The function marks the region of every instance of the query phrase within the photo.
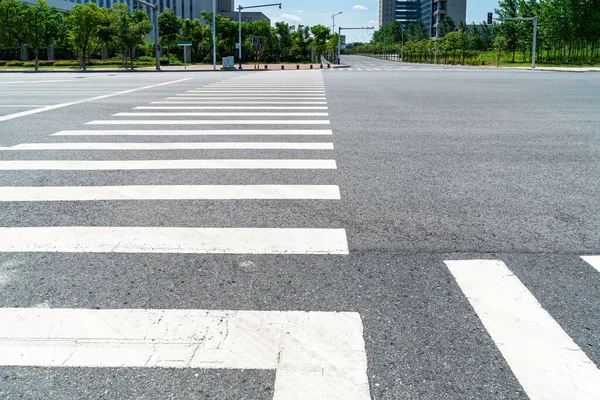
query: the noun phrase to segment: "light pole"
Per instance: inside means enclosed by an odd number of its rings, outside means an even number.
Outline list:
[[[213,50],[213,70],[216,70],[216,15],[217,9],[216,4],[216,0],[213,0],[212,5],[213,10],[212,23],[212,30]]]
[[[148,7],[152,10],[155,35],[155,43],[156,65],[156,70],[160,72],[160,49],[159,41],[158,18],[158,6],[154,4],[149,3],[143,0],[133,0]]]
[[[273,3],[269,4],[266,4],[250,6],[238,6],[239,34],[239,43],[238,41],[239,50],[238,54],[239,58],[239,69],[242,70],[242,20],[241,18],[243,9],[258,8],[264,7],[277,6],[281,9],[282,7],[282,3]]]
[[[332,34],[336,33],[335,32],[335,17],[338,15],[342,14],[344,12],[337,12],[339,13],[334,13],[331,18],[332,18]]]
[[[400,62],[403,62],[403,54],[404,36],[404,29],[405,28],[401,27],[401,43],[402,41],[401,48],[401,57]]]

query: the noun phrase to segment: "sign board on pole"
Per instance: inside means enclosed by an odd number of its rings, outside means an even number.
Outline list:
[[[178,41],[177,44],[177,46],[184,47],[184,69],[187,70],[187,48],[192,46],[192,41]]]
[[[177,44],[177,46],[192,46],[192,41],[178,41]]]

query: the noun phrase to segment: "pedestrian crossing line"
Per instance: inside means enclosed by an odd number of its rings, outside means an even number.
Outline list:
[[[175,160],[103,160],[99,161],[81,160],[14,160],[8,161],[0,160],[0,170],[129,170],[162,170],[185,169],[337,169],[336,160],[302,159],[183,159]]]
[[[569,399],[588,400],[597,399],[600,394],[600,371],[596,366],[539,303],[532,294],[508,268],[501,261],[491,260],[470,260],[466,261],[444,261],[472,306],[528,396],[531,400],[556,400]]]
[[[99,120],[87,122],[86,125],[330,125],[330,120],[262,120],[258,119],[254,120],[240,120],[234,119],[232,120]]]
[[[275,370],[274,399],[305,399],[366,400],[370,398],[362,320],[358,313],[346,312],[262,311],[231,310],[123,309],[92,310],[85,309],[0,308],[0,353],[0,366],[151,368],[256,369]]]
[[[233,105],[237,104],[246,105],[269,104],[274,105],[325,105],[328,103],[325,101],[156,101],[149,104],[196,104],[200,105],[203,104],[207,105],[222,104]],[[174,98],[172,99],[176,100],[184,100],[186,99]]]
[[[260,200],[264,199],[307,200],[340,200],[340,191],[338,186],[332,185],[132,185],[128,186],[63,186],[41,187],[0,187],[0,201],[4,202],[51,201],[87,201],[110,200]]]
[[[600,272],[600,256],[582,256],[581,258],[589,264],[599,272]]]
[[[60,227],[0,227],[0,252],[107,253],[175,253],[198,254],[317,254],[348,255],[348,248],[345,229],[279,228],[195,228],[173,227],[114,227],[62,226]]]
[[[327,110],[328,106],[139,106],[133,108],[136,110]]]
[[[300,117],[304,116],[309,117],[326,117],[330,115],[326,112],[122,112],[112,115],[118,117],[173,117],[171,116],[180,117],[194,117],[196,116],[201,117],[205,116],[212,117],[249,117],[253,116],[260,117],[266,116],[267,117],[275,117],[279,116],[284,117]]]
[[[248,93],[243,93],[235,92],[242,96],[235,96],[231,93],[225,92],[211,93],[190,92],[186,93],[182,93],[176,94],[176,96],[185,97],[185,96],[192,97],[197,97],[204,93],[209,95],[202,98],[211,98],[216,99],[224,97],[229,97],[237,99],[241,98],[246,99],[256,98],[258,99],[266,97],[275,99],[280,98],[294,99],[315,98],[325,99],[327,97],[323,94],[319,93],[298,93],[294,94],[286,93],[260,93],[256,92]]]
[[[255,130],[246,130],[225,129],[221,130],[68,130],[60,131],[50,136],[227,136],[231,135],[236,136],[266,136],[271,135],[294,136],[330,136],[333,134],[332,130],[322,130],[318,129],[298,130],[271,129]]]
[[[204,87],[199,87],[192,90],[221,89],[265,89],[267,88],[271,90],[278,89],[319,89],[324,90],[325,88],[324,84],[289,84],[291,85],[281,84],[277,85],[275,84],[269,84],[267,85],[260,83],[256,84],[219,84],[211,85]]]
[[[19,151],[42,150],[202,150],[225,149],[262,149],[285,150],[333,150],[333,143],[317,142],[318,143],[298,142],[176,142],[168,143],[164,142],[156,143],[140,143],[136,142],[130,143],[107,143],[85,142],[78,142],[74,143],[31,143],[21,144],[10,147],[0,147],[0,151]]]
[[[289,94],[309,95],[320,94],[324,94],[326,90],[189,90],[185,92],[188,93],[214,94],[234,93],[235,94],[240,94],[249,93],[257,95],[264,94],[270,95],[285,94],[289,96]]]
[[[247,101],[253,100],[253,105],[255,101],[274,100],[280,101],[281,100],[306,101],[326,101],[326,97],[265,97],[243,96],[243,99]],[[202,100],[206,101],[208,97],[202,97],[194,96],[183,94],[177,94],[181,97],[167,97],[166,100]],[[237,97],[221,96],[218,97],[214,96],[209,97],[214,100],[209,103],[213,103],[217,101],[234,100],[239,101],[241,97]]]

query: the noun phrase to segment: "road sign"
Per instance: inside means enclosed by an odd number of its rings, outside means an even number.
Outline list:
[[[352,49],[353,47],[353,45],[349,44],[351,45],[347,45],[346,48],[347,49]]]
[[[192,41],[178,41],[177,44],[177,46],[181,46],[185,47],[186,46],[192,46]]]

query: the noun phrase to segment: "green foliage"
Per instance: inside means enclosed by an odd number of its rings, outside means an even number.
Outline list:
[[[80,67],[84,70],[86,69],[86,61],[89,57],[92,50],[96,49],[100,44],[99,30],[101,26],[106,24],[107,18],[109,20],[110,10],[98,7],[95,3],[90,2],[85,4],[76,4],[65,19],[66,24],[69,30],[69,41],[74,50],[79,52]]]
[[[319,57],[324,54],[327,48],[327,41],[331,38],[331,33],[330,28],[320,24],[314,26],[310,28],[310,30],[313,36],[313,39],[310,45],[311,47]]]
[[[160,45],[165,53],[167,54],[177,48],[177,41],[182,28],[182,22],[172,10],[167,9],[158,15]]]

